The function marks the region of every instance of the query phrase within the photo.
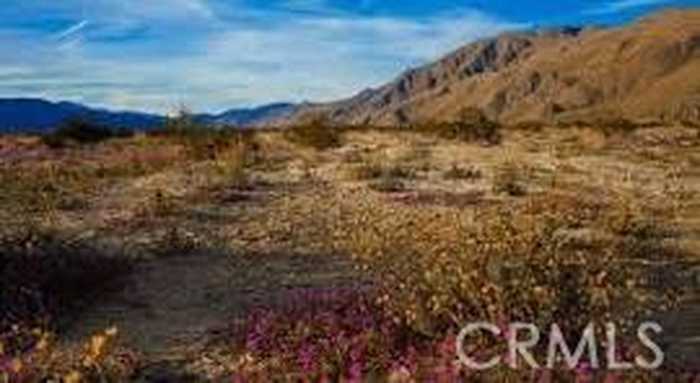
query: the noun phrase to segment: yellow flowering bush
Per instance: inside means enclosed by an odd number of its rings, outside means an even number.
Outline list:
[[[627,329],[661,301],[670,307],[677,300],[679,292],[667,285],[654,290],[646,287],[648,270],[640,265],[649,252],[629,251],[644,241],[654,240],[654,257],[676,258],[679,253],[660,239],[666,235],[659,224],[647,227],[644,240],[622,231],[612,232],[606,222],[618,214],[616,205],[587,206],[569,201],[569,205],[541,204],[537,211],[527,204],[519,208],[486,208],[472,218],[460,211],[429,212],[408,208],[386,212],[368,209],[350,232],[347,243],[351,251],[366,269],[374,273],[382,291],[378,301],[395,319],[430,337],[458,329],[470,322],[511,323],[517,321],[536,324],[540,328],[548,328],[555,322],[567,333],[578,335],[587,324],[614,322]]]
[[[61,381],[67,383],[96,382],[124,382],[137,371],[139,358],[135,353],[118,347],[117,342],[118,332],[117,328],[110,328],[92,336],[84,344],[73,347],[63,347],[56,343],[51,334],[40,330],[29,330],[19,327],[15,327],[12,333],[4,335],[0,340],[0,382],[22,382]],[[4,342],[13,338],[20,337],[32,342],[24,345],[23,349],[7,349]]]

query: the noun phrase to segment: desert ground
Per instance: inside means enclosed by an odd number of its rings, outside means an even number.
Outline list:
[[[477,229],[505,210],[536,221],[545,213],[576,216],[563,218],[578,223],[563,235],[575,241],[594,243],[609,234],[601,223],[607,210],[641,212],[670,231],[661,239],[652,234],[640,241],[674,248],[670,261],[661,257],[643,267],[665,288],[678,287],[678,304],[656,300],[649,315],[664,323],[663,341],[670,359],[690,369],[700,358],[700,199],[700,130],[693,126],[647,126],[624,132],[610,132],[591,126],[505,128],[500,144],[467,142],[405,130],[362,129],[343,131],[338,144],[318,149],[286,138],[282,131],[264,131],[218,139],[216,145],[173,136],[139,134],[93,144],[51,148],[38,137],[3,136],[0,140],[0,233],[4,249],[51,251],[56,246],[64,258],[89,252],[92,279],[75,272],[48,289],[72,289],[61,297],[68,307],[49,308],[51,355],[42,364],[67,366],[85,345],[109,338],[122,359],[129,355],[133,381],[185,381],[224,380],[240,367],[241,352],[231,345],[237,322],[261,306],[272,309],[296,304],[288,295],[307,290],[372,288],[378,277],[364,266],[379,238],[388,241],[404,232],[415,231],[416,246],[453,237],[451,222]],[[608,263],[609,272],[631,267],[622,256],[619,264]],[[38,275],[30,270],[20,273],[27,281]],[[430,256],[441,257],[440,249]]]

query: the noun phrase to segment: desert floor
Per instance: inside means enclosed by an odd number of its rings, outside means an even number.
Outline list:
[[[30,224],[47,227],[78,243],[87,242],[102,250],[104,257],[130,257],[136,265],[115,290],[103,295],[71,317],[61,334],[61,342],[71,343],[111,326],[117,326],[123,343],[142,352],[154,369],[188,370],[217,368],[217,350],[211,343],[219,330],[257,305],[280,305],[280,292],[302,287],[354,286],[368,279],[341,248],[345,228],[362,224],[362,212],[369,210],[389,216],[408,207],[437,215],[465,213],[478,225],[481,210],[504,206],[517,206],[553,196],[597,200],[608,198],[612,190],[652,203],[677,198],[680,202],[674,219],[679,229],[673,240],[689,254],[700,254],[700,135],[696,129],[677,127],[642,128],[633,133],[607,136],[592,128],[508,130],[501,145],[489,146],[451,141],[407,132],[354,131],[345,133],[341,147],[318,151],[289,143],[276,132],[263,132],[254,137],[256,149],[242,160],[236,152],[223,159],[191,158],[181,144],[162,138],[141,136],[112,140],[90,147],[54,150],[45,147],[35,138],[0,137],[0,166],[4,178],[22,181],[0,183],[0,215],[7,235]],[[691,290],[680,307],[662,317],[673,356],[696,359],[700,345],[700,266],[691,255],[674,277]],[[503,166],[516,166],[521,193],[500,193],[493,187]],[[247,160],[245,167],[230,163]]]

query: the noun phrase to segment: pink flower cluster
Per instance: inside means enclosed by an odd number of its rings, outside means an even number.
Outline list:
[[[504,376],[518,372],[509,369],[483,372],[470,371],[458,362],[456,352],[456,337],[452,331],[428,336],[396,322],[375,303],[374,290],[359,288],[310,289],[292,291],[284,296],[284,304],[259,309],[250,314],[236,331],[235,349],[251,358],[233,377],[233,382],[295,381],[304,382],[353,382],[376,381],[408,382],[413,381],[443,383],[461,382],[484,374]],[[595,371],[583,362],[576,371],[556,371],[540,369],[519,372],[518,376],[529,381],[545,383],[559,381],[563,375],[567,381],[584,382],[628,382],[626,373]],[[674,376],[697,376],[699,375],[667,371]],[[498,350],[482,350],[488,355]]]
[[[431,339],[395,322],[374,304],[371,291],[363,288],[336,288],[332,289],[307,289],[290,292],[283,307],[259,309],[249,316],[240,332],[237,347],[252,356],[258,366],[244,366],[234,380],[244,382],[264,380],[260,371],[262,367],[267,378],[280,378],[307,381],[329,381],[362,382],[371,378],[410,377],[429,382],[456,382],[459,372],[454,350],[454,337],[448,337],[441,341]]]

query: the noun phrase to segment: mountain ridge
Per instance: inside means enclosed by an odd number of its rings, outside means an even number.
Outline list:
[[[399,125],[456,118],[463,107],[481,108],[489,117],[503,122],[588,120],[606,118],[677,120],[700,120],[700,9],[675,9],[653,14],[628,25],[612,28],[590,27],[566,27],[536,31],[508,32],[494,38],[480,40],[461,47],[431,63],[405,71],[387,84],[338,101],[301,107],[287,123],[292,123],[309,114],[322,113],[338,124]]]

